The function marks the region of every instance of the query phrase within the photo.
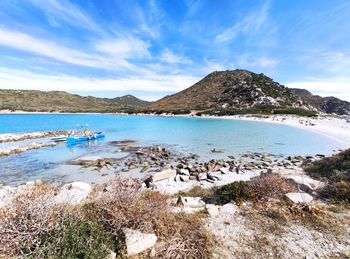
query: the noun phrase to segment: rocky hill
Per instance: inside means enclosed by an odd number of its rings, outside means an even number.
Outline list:
[[[244,70],[234,70],[232,71],[227,71],[213,72],[192,86],[174,95],[168,96],[150,105],[150,108],[157,110],[176,110],[180,109],[191,110],[203,110],[207,109],[216,110],[229,110],[235,109],[237,110],[258,109],[262,107],[283,108],[287,107],[309,109],[308,105],[304,105],[301,99],[295,95],[287,88],[274,81],[270,78],[262,74],[258,74]]]
[[[179,113],[184,113],[195,110],[201,113],[223,115],[253,113],[298,114],[301,115],[312,116],[319,112],[342,115],[346,114],[350,114],[350,103],[334,97],[321,97],[313,94],[303,89],[290,89],[274,81],[263,74],[258,74],[245,70],[235,70],[231,71],[217,71],[208,75],[192,86],[176,94],[164,97],[158,101],[151,104],[148,109],[159,112],[164,111]]]
[[[350,115],[350,103],[346,101],[344,101],[334,97],[323,97],[316,95],[314,95],[310,92],[304,89],[291,88],[290,90],[296,95],[300,97],[303,102],[309,104],[309,105],[314,107],[319,111],[330,114],[349,115]]]
[[[148,103],[130,95],[112,99],[91,97],[93,96],[85,97],[61,91],[55,91],[47,92],[32,90],[0,90],[0,110],[9,110],[14,111],[18,110],[36,112],[116,112],[127,111],[130,109],[137,109],[145,107]]]
[[[132,95],[124,95],[126,96],[118,97],[111,99],[112,101],[117,103],[125,107],[136,108],[143,108],[148,106],[150,102],[142,100]]]

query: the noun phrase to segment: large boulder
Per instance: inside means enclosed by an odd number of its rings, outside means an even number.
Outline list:
[[[177,173],[176,174],[176,170],[170,169],[168,169],[160,172],[156,172],[153,176],[153,182],[155,182],[168,179],[170,178],[174,178],[175,177]]]
[[[138,254],[148,249],[153,247],[157,241],[157,236],[154,234],[149,234],[140,232],[140,231],[127,228],[123,228],[123,232],[125,236],[125,242],[128,256],[133,256]]]
[[[66,184],[64,185],[56,196],[55,198],[57,203],[59,203],[78,204],[82,201],[86,199],[91,191],[92,187],[88,184],[83,182],[72,182],[74,183]]]
[[[295,193],[287,193],[286,196],[287,197],[292,201],[295,203],[310,203],[313,199],[313,197],[307,193],[301,192],[297,192]]]

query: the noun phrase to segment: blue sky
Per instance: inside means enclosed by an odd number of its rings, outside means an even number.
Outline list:
[[[306,88],[322,96],[333,95],[350,101],[350,1],[346,0],[218,0],[152,0],[148,1],[78,0],[0,0],[0,88],[12,89],[60,90],[87,95],[114,97],[130,93],[148,100],[155,100],[171,93],[187,88],[212,71],[241,68],[268,75],[275,80],[288,86]]]

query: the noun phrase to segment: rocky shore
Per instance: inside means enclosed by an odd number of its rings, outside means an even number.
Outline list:
[[[323,187],[325,183],[311,178],[303,170],[303,166],[322,159],[325,155],[319,154],[312,156],[295,156],[283,157],[276,155],[256,152],[240,154],[239,156],[228,156],[226,160],[217,160],[203,161],[195,154],[184,155],[176,153],[166,147],[156,146],[138,146],[137,142],[127,140],[109,143],[114,147],[115,151],[126,154],[120,158],[87,157],[77,158],[67,163],[87,169],[92,168],[99,170],[106,168],[113,170],[115,175],[125,176],[134,172],[139,176],[135,179],[138,183],[140,190],[154,190],[167,196],[168,209],[173,213],[205,213],[206,217],[205,222],[206,229],[211,232],[220,243],[214,250],[212,257],[217,258],[228,258],[235,254],[249,254],[256,249],[251,247],[251,242],[265,242],[269,243],[264,249],[264,254],[273,256],[277,254],[284,254],[288,257],[298,256],[323,257],[345,252],[350,248],[350,244],[343,239],[346,236],[326,235],[318,230],[311,229],[295,222],[281,227],[278,232],[283,238],[276,240],[276,232],[268,232],[261,234],[266,226],[259,225],[261,220],[265,220],[261,215],[262,211],[256,208],[249,202],[238,205],[234,203],[216,204],[202,196],[187,196],[186,193],[195,187],[208,190],[239,181],[253,181],[278,175],[294,185],[297,191],[286,193],[284,198],[297,205],[287,205],[299,207],[303,204],[309,208],[329,206],[318,200],[317,190]],[[108,182],[101,185],[92,185],[82,182],[73,182],[56,187],[52,199],[55,204],[65,204],[76,205],[95,199],[112,188]],[[155,253],[154,248],[158,244],[157,235],[140,231],[132,228],[124,228],[126,251],[131,256],[150,250],[150,255]],[[11,205],[12,196],[44,184],[39,180],[15,187],[0,186],[0,207]],[[267,208],[283,209],[279,199],[271,198],[264,201]],[[255,241],[248,236],[258,238]],[[102,191],[96,193],[96,188]],[[116,255],[111,253],[112,258]]]

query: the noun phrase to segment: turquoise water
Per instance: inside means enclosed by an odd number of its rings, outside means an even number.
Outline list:
[[[83,125],[88,124],[90,129],[97,130],[102,130],[106,132],[106,138],[96,143],[85,144],[70,148],[63,144],[53,148],[45,148],[7,157],[0,158],[0,181],[5,182],[18,180],[39,179],[41,174],[46,173],[51,169],[56,168],[63,164],[68,160],[87,154],[96,154],[109,152],[111,148],[108,141],[129,139],[139,141],[141,145],[158,144],[169,146],[175,150],[184,153],[197,153],[203,160],[211,158],[225,158],[229,155],[235,155],[246,152],[263,152],[286,156],[291,155],[301,155],[321,153],[328,154],[340,147],[333,141],[323,136],[296,128],[280,125],[257,122],[216,119],[173,117],[138,116],[101,115],[61,114],[18,114],[14,115],[0,115],[0,133],[18,133],[64,129],[75,129],[77,124]],[[224,153],[211,153],[212,148],[223,149]],[[54,174],[49,177],[54,178]]]

